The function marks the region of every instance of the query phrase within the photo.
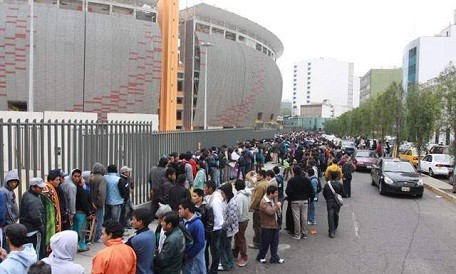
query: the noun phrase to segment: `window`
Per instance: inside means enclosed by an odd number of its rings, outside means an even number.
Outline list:
[[[60,3],[60,7],[61,9],[76,10],[82,11],[82,0],[61,0]]]
[[[194,74],[194,79],[199,79],[199,77],[200,73],[195,71]]]
[[[270,118],[271,122],[274,118],[274,114],[272,113],[271,113]]]
[[[177,110],[176,116],[177,121],[178,120],[182,120],[182,111],[180,110],[178,112]]]
[[[136,19],[139,20],[145,21],[156,22],[156,13],[152,12],[143,11],[141,10],[137,10],[136,13]]]
[[[294,92],[296,89],[297,88],[293,88]]]
[[[133,16],[134,12],[134,10],[130,8],[128,8],[116,6],[113,5],[112,8],[112,13],[113,15],[128,16]]]
[[[239,35],[238,38],[238,39],[240,42],[244,42],[245,44],[245,40],[246,41],[244,36]]]
[[[177,91],[182,91],[183,89],[183,81],[178,81],[177,84]]]
[[[258,112],[257,116],[257,120],[262,120],[263,112]]]
[[[262,45],[258,43],[256,43],[256,48],[258,51],[262,51]]]
[[[27,111],[27,102],[23,101],[8,101],[8,109],[11,111]]]
[[[88,12],[90,12],[102,14],[109,15],[110,11],[110,9],[109,5],[105,4],[104,4],[89,2],[88,5]]]
[[[179,79],[183,79],[184,77],[184,73],[182,72],[178,72],[177,75],[178,80]]]
[[[210,33],[210,27],[207,25],[202,24],[200,23],[196,23],[196,31],[199,32],[205,33],[208,34]]]
[[[308,80],[307,85],[310,85],[312,83],[309,81]]]
[[[176,101],[178,105],[179,104],[182,104],[183,102],[183,98],[182,97],[178,97]]]
[[[212,34],[222,36],[224,37],[225,33],[226,32],[222,29],[214,27],[212,27]]]
[[[228,31],[226,31],[225,34],[225,38],[229,40],[236,41],[236,34]]]

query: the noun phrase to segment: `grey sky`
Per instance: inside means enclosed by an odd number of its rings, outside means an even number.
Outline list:
[[[235,13],[253,21],[267,28],[279,37],[284,45],[284,54],[278,60],[278,64],[282,73],[284,83],[282,99],[292,99],[292,66],[294,62],[317,57],[326,57],[355,63],[355,76],[363,76],[370,68],[384,68],[401,67],[402,61],[402,52],[406,44],[420,36],[431,36],[438,33],[450,24],[454,23],[456,0],[436,0],[432,1],[414,0],[387,0],[377,1],[355,0],[321,0],[317,1],[289,0],[276,1],[265,0],[180,0],[180,7],[190,6],[203,2]]]

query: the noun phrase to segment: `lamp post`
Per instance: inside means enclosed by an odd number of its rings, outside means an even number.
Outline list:
[[[204,88],[204,121],[203,123],[204,129],[207,129],[207,80],[208,68],[207,70],[208,64],[208,48],[214,45],[210,43],[202,41],[200,44],[200,46],[205,48],[205,69]]]

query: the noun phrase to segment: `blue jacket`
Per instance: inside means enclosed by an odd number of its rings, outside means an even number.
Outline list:
[[[147,227],[137,231],[135,236],[131,237],[126,244],[132,247],[135,252],[137,257],[136,270],[136,274],[152,274],[153,264],[153,258],[155,250],[155,242],[156,242],[154,233]]]
[[[193,239],[193,243],[186,251],[186,255],[189,259],[193,259],[205,246],[205,230],[202,220],[201,222],[201,217],[200,213],[196,212],[195,211],[194,217],[189,220],[184,222],[185,227],[187,228],[191,235]]]
[[[120,179],[120,177],[115,173],[109,173],[106,175],[104,175],[106,182],[107,195],[106,196],[106,204],[111,205],[120,205],[124,203],[124,200],[121,195],[118,187],[118,183]]]
[[[6,193],[4,192],[0,192],[0,227],[5,227],[6,225],[7,209],[7,204]]]

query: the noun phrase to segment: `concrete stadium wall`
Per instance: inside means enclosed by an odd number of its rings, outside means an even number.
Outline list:
[[[122,17],[59,9],[55,5],[37,4],[35,6],[35,30],[34,87],[35,111],[55,110],[60,111],[84,111],[97,112],[104,120],[107,112],[138,113],[157,113],[160,87],[161,53],[161,37],[158,24]],[[8,110],[7,100],[28,102],[29,32],[29,7],[24,4],[10,4],[0,3],[0,99],[0,110]]]
[[[196,33],[199,41],[211,42],[214,46],[201,49],[201,63],[199,89],[195,114],[194,125],[203,125],[204,109],[204,90],[205,56],[207,49],[208,53],[208,125],[244,127],[252,126],[255,122],[259,112],[263,112],[261,121],[268,122],[272,113],[274,118],[279,114],[282,91],[282,78],[279,68],[273,59],[264,54],[238,42],[202,33]]]

